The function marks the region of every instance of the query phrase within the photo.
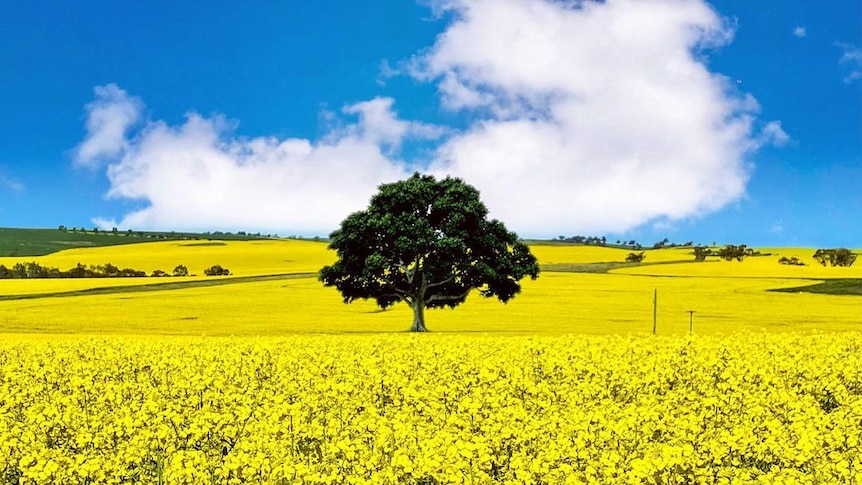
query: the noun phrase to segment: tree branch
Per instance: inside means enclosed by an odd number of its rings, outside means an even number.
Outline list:
[[[464,298],[468,295],[472,288],[470,288],[461,294],[448,296],[444,295],[432,295],[426,300],[426,304],[436,301],[440,301],[459,300]]]
[[[408,267],[402,260],[399,263],[399,267],[405,274],[408,284],[412,285],[414,277],[416,272],[417,267],[414,267],[411,271]]]
[[[427,284],[427,288],[432,288],[441,286],[451,282],[455,279],[454,275],[450,276],[444,280],[438,282],[432,283]]]
[[[413,301],[413,297],[407,293],[396,289],[393,293],[389,293],[378,295],[381,297],[396,297],[406,302],[412,306]]]

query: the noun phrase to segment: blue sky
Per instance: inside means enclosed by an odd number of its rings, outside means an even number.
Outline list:
[[[858,2],[639,0],[610,0],[601,3],[530,0],[210,2],[205,7],[173,2],[93,1],[73,4],[0,1],[0,227],[92,226],[169,230],[242,230],[290,235],[327,235],[349,213],[363,208],[378,184],[397,180],[417,170],[459,176],[480,189],[492,215],[526,238],[581,234],[652,243],[659,240],[782,245],[862,247],[862,5]]]

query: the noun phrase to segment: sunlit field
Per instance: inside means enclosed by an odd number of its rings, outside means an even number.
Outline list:
[[[834,278],[862,278],[862,266],[858,262],[850,267],[840,267],[822,266],[812,256],[815,250],[806,248],[765,248],[758,251],[772,254],[768,256],[747,257],[742,261],[726,261],[713,258],[701,263],[691,263],[693,257],[687,254],[686,250],[678,249],[668,250],[681,255],[685,252],[682,263],[639,266],[615,269],[614,273],[668,276],[754,278],[762,277],[823,279]],[[777,260],[782,256],[787,258],[796,257],[805,264],[804,266],[778,265]],[[649,256],[664,252],[663,250],[648,251],[645,262],[650,262]]]
[[[144,271],[149,274],[158,269],[171,273],[175,266],[182,264],[188,267],[190,274],[203,275],[203,270],[215,264],[220,264],[239,276],[318,271],[320,267],[333,261],[335,256],[328,252],[325,244],[311,241],[285,240],[221,241],[185,240],[176,241],[152,242],[99,247],[70,249],[39,257],[0,257],[0,264],[10,267],[16,263],[34,261],[42,265],[66,270],[80,263],[86,266],[110,263],[121,268],[130,268]]]
[[[473,295],[459,308],[426,312],[430,335],[408,335],[412,312],[404,303],[382,312],[371,301],[343,305],[340,294],[316,281],[316,270],[335,259],[325,244],[308,241],[154,242],[66,251],[27,260],[58,268],[109,263],[150,272],[186,265],[195,277],[0,280],[0,484],[424,484],[857,484],[862,473],[862,296],[769,291],[810,285],[826,278],[859,278],[859,268],[824,268],[811,259],[812,249],[769,250],[802,259],[808,266],[788,267],[777,264],[778,254],[736,262],[694,262],[689,249],[647,250],[644,264],[624,264],[628,250],[551,244],[531,246],[545,270],[507,305]],[[201,277],[203,269],[217,263],[230,269],[232,277]],[[20,259],[2,257],[0,264],[13,265]]]
[[[343,305],[337,290],[322,287],[314,275],[319,268],[335,259],[324,243],[308,241],[217,241],[161,242],[62,251],[32,260],[41,264],[66,269],[77,264],[110,264],[137,269],[170,271],[180,263],[199,276],[184,278],[131,278],[0,280],[0,331],[8,333],[116,334],[269,336],[308,332],[316,333],[399,332],[410,326],[411,310],[402,304],[381,312],[371,301]],[[814,250],[796,249],[764,250],[778,254],[730,262],[712,260],[696,264],[688,249],[647,250],[644,265],[605,268],[599,264],[598,272],[570,272],[571,268],[591,271],[595,263],[622,263],[630,250],[552,244],[531,246],[546,269],[536,281],[524,280],[522,293],[506,305],[474,294],[458,309],[429,310],[427,314],[429,329],[441,332],[640,334],[653,332],[653,298],[657,292],[656,333],[663,335],[687,334],[691,328],[701,334],[731,333],[739,330],[768,331],[833,331],[862,330],[862,298],[857,296],[770,292],[766,290],[804,286],[827,278],[862,277],[861,267],[837,268],[819,266],[810,256]],[[204,268],[218,263],[232,271],[232,277],[201,277]],[[779,254],[797,256],[808,264],[802,267],[778,265]],[[56,295],[92,288],[106,288],[101,294]],[[197,287],[195,282],[230,283],[232,279],[237,283]],[[16,258],[1,258],[0,264],[15,265]],[[279,275],[278,279],[254,280],[263,275]],[[1,300],[30,295],[27,299]]]
[[[0,479],[3,483],[106,483],[435,484],[492,483],[599,484],[738,483],[850,484],[862,474],[859,419],[862,414],[862,340],[858,332],[811,335],[741,334],[730,337],[521,337],[444,335],[304,336],[262,339],[146,338],[36,340],[15,338],[0,342]]]

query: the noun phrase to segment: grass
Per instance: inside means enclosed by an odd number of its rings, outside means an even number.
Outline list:
[[[370,300],[345,305],[336,289],[323,287],[316,277],[319,268],[335,260],[325,243],[293,240],[258,240],[190,243],[186,241],[165,241],[119,246],[69,249],[33,259],[43,265],[65,269],[76,264],[112,264],[149,271],[159,268],[169,271],[177,264],[186,264],[194,274],[215,263],[229,268],[235,276],[227,277],[37,280],[0,280],[0,333],[131,335],[221,335],[270,336],[300,333],[381,333],[406,331],[413,315],[405,303],[382,311]],[[694,311],[694,332],[702,334],[732,333],[739,331],[862,331],[859,294],[846,291],[849,284],[833,283],[828,292],[844,291],[841,297],[814,292],[798,293],[800,285],[834,279],[861,281],[851,277],[860,268],[784,267],[772,259],[754,258],[740,262],[695,263],[687,249],[647,250],[647,262],[636,264],[623,262],[629,251],[611,248],[537,244],[530,246],[544,270],[537,281],[523,281],[523,292],[506,305],[473,294],[457,309],[427,310],[427,326],[436,333],[553,334],[651,334],[654,291],[658,292],[658,334],[664,335],[688,334],[690,311]],[[0,258],[0,264],[12,265],[21,258]],[[814,253],[803,248],[785,253]],[[792,289],[788,292],[768,291],[776,289]]]
[[[672,260],[668,261],[646,262],[637,263],[635,262],[608,262],[586,263],[560,263],[544,264],[540,265],[541,271],[552,272],[594,273],[600,274],[623,268],[641,267],[670,264],[685,263],[691,263],[691,261],[685,261]]]
[[[771,290],[772,291],[792,293],[807,293],[837,295],[851,295],[862,296],[862,279],[833,279],[810,285],[788,288],[783,288]]]
[[[104,295],[124,293],[134,293],[160,291],[176,290],[199,287],[206,287],[239,284],[253,282],[315,277],[317,273],[289,273],[285,274],[249,276],[243,277],[214,277],[203,279],[177,280],[166,282],[152,283],[133,285],[121,285],[96,287],[76,290],[6,295],[0,295],[0,301],[24,300],[44,298],[67,297],[90,295]]]
[[[212,234],[161,232],[130,232],[92,231],[48,229],[8,228],[0,228],[0,256],[14,257],[39,256],[70,248],[83,247],[97,247],[137,243],[155,240],[215,239],[222,240],[239,240],[260,239],[254,236],[229,234],[224,233]]]

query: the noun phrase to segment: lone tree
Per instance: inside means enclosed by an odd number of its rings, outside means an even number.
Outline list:
[[[641,262],[645,259],[645,253],[646,252],[642,251],[638,253],[631,252],[626,258],[626,262],[640,263]]]
[[[381,185],[365,211],[353,213],[342,222],[340,228],[332,233],[329,248],[337,251],[338,259],[334,264],[321,268],[319,278],[326,286],[335,286],[341,293],[346,304],[358,299],[372,299],[383,309],[403,300],[411,306],[414,316],[410,331],[426,332],[424,308],[455,307],[464,302],[471,290],[475,289],[484,297],[496,297],[504,303],[520,292],[520,280],[528,275],[534,280],[540,271],[537,260],[526,245],[500,221],[487,219],[488,210],[480,200],[478,190],[459,179],[447,177],[439,181],[432,176],[416,173],[407,180]]]
[[[813,256],[821,265],[826,266],[827,262],[833,266],[847,267],[852,266],[858,256],[846,248],[834,248],[832,249],[818,249]]]

